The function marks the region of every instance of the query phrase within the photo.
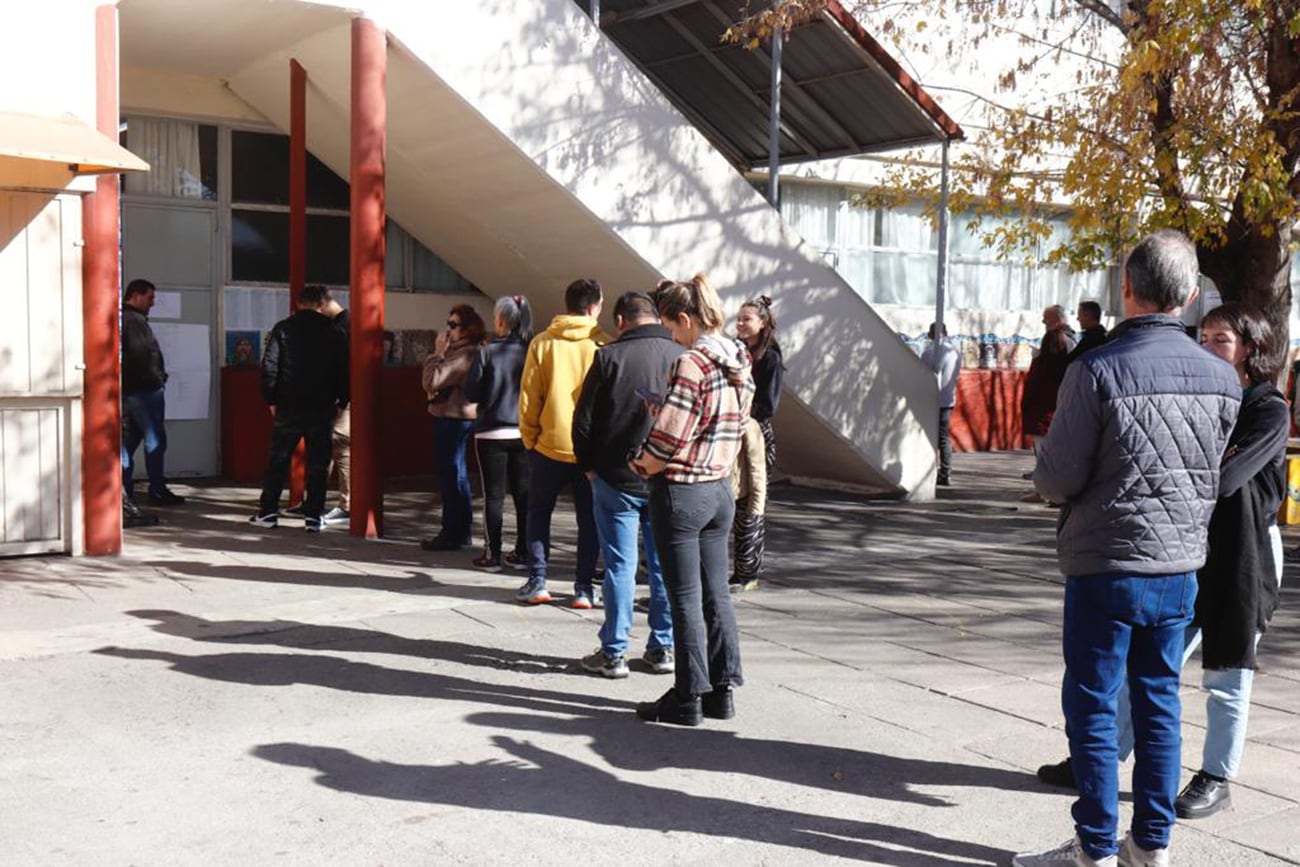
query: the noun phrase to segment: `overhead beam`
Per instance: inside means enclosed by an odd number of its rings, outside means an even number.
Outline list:
[[[700,0],[660,0],[642,8],[620,12],[605,12],[600,15],[600,27],[606,28],[620,24],[659,16],[683,7],[696,4]]]

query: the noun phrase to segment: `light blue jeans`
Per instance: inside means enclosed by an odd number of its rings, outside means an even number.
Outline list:
[[[1232,779],[1237,776],[1245,745],[1254,672],[1250,669],[1203,670],[1202,685],[1206,691],[1207,724],[1201,770],[1217,777]],[[1120,761],[1126,760],[1133,750],[1133,731],[1127,683],[1118,698]],[[1268,528],[1276,567],[1276,576],[1280,587],[1282,578],[1282,548],[1280,532],[1275,525]],[[1184,666],[1203,638],[1200,630],[1194,627],[1187,630],[1185,641]],[[1258,647],[1261,635],[1257,632],[1254,643]]]
[[[624,656],[628,648],[634,613],[635,582],[638,565],[638,533],[642,538],[649,577],[650,600],[648,650],[673,648],[674,640],[669,603],[660,563],[653,541],[649,516],[649,496],[632,494],[619,490],[598,477],[591,483],[594,517],[605,565],[603,589],[605,620],[599,634],[603,654],[609,658]]]

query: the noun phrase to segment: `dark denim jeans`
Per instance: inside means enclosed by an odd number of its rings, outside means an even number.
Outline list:
[[[1066,578],[1062,644],[1066,669],[1061,695],[1074,772],[1080,795],[1072,810],[1079,839],[1090,858],[1101,859],[1118,851],[1118,748],[1117,697],[1126,678],[1131,695],[1136,757],[1132,785],[1134,807],[1132,837],[1142,849],[1167,848],[1175,817],[1174,803],[1178,790],[1181,750],[1179,683],[1186,628],[1192,620],[1197,589],[1195,573],[1162,576],[1100,575]]]
[[[472,497],[467,468],[467,444],[474,427],[473,420],[447,418],[434,418],[434,462],[439,484],[442,509],[439,536],[456,542],[469,543],[472,532]]]
[[[670,609],[661,566],[653,540],[647,495],[629,493],[614,487],[598,477],[592,482],[594,514],[605,565],[603,588],[605,620],[599,633],[603,654],[610,659],[627,654],[633,621],[636,575],[639,563],[638,535],[644,542],[650,595],[648,618],[650,633],[646,649],[672,649],[674,642]]]
[[[953,407],[940,408],[938,438],[940,464],[937,479],[946,481],[950,478],[952,458],[952,444],[950,430]]]
[[[527,515],[527,537],[530,577],[546,580],[550,547],[551,520],[560,491],[567,486],[572,490],[577,528],[577,559],[575,575],[575,591],[592,592],[598,554],[598,539],[594,519],[590,484],[577,465],[553,460],[535,450],[529,453],[530,476]]]
[[[527,511],[529,480],[528,454],[519,438],[504,439],[476,438],[475,443],[483,484],[485,505],[485,524],[488,553],[498,557],[502,552],[502,534],[504,503],[507,490],[511,496],[515,510],[516,526],[515,553],[524,554],[527,535]]]
[[[727,544],[735,509],[730,480],[675,485],[659,477],[653,482],[650,499],[652,528],[669,597],[675,644],[675,690],[681,699],[710,692],[717,686],[740,685],[743,681],[735,616],[728,585],[729,574]]]
[[[288,473],[292,456],[300,440],[306,441],[306,494],[303,506],[304,517],[320,517],[323,511],[326,484],[332,447],[333,413],[318,417],[303,416],[281,412],[275,416],[259,507],[259,515],[275,514],[278,510],[279,501]]]
[[[122,459],[123,473],[123,488],[129,495],[133,495],[134,453],[143,441],[150,493],[159,494],[167,489],[165,474],[165,455],[167,444],[165,425],[165,405],[164,388],[153,391],[134,393],[123,397],[122,411],[123,417]]]

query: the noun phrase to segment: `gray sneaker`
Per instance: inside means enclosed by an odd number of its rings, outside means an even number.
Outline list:
[[[1113,855],[1097,860],[1092,858],[1083,850],[1079,839],[1075,837],[1053,849],[1042,853],[1027,853],[1015,855],[1012,860],[1012,867],[1118,867],[1118,857]]]
[[[581,664],[584,670],[593,674],[598,674],[609,679],[619,679],[629,677],[629,668],[625,656],[607,657],[599,647],[595,652],[581,659]]]
[[[1169,848],[1150,850],[1144,850],[1134,842],[1130,833],[1125,838],[1120,847],[1117,858],[1119,867],[1170,867]]]
[[[649,667],[654,674],[674,674],[674,656],[672,648],[656,648],[645,651],[642,658]]]
[[[333,507],[320,518],[327,525],[336,525],[349,523],[350,519],[350,513],[338,507]]]

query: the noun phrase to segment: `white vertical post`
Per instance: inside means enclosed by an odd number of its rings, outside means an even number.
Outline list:
[[[935,340],[940,342],[943,338],[945,309],[948,274],[949,246],[949,208],[950,180],[949,139],[944,139],[942,146],[941,183],[941,193],[938,217],[938,259],[936,283]],[[936,351],[932,354],[936,371],[942,354]]]

